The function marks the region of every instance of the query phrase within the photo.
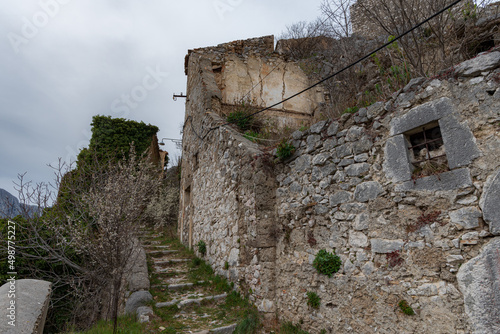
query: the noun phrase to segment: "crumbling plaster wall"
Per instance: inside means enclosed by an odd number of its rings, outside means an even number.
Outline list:
[[[215,47],[202,48],[190,50],[186,59],[194,53],[201,55],[212,61],[212,67],[217,85],[221,92],[221,104],[226,105],[238,105],[242,101],[251,102],[253,106],[264,108],[276,104],[284,99],[305,89],[311,84],[307,75],[301,68],[299,62],[290,62],[274,50],[274,36],[266,36],[258,38],[236,41],[219,45]],[[295,126],[309,123],[312,117],[324,101],[324,91],[319,87],[303,94],[296,98],[280,104],[263,114],[263,119],[273,122],[273,126],[283,129],[287,126]]]
[[[203,239],[209,248],[206,257],[218,273],[226,276],[263,311],[296,323],[302,320],[303,328],[315,334],[326,328],[327,333],[490,333],[498,331],[500,255],[497,245],[500,237],[500,217],[498,202],[500,195],[500,69],[500,52],[490,52],[457,66],[450,78],[414,79],[390,101],[377,103],[352,115],[347,114],[335,121],[315,123],[307,132],[294,132],[292,142],[298,151],[288,161],[273,166],[271,157],[228,126],[209,129],[225,122],[219,116],[223,98],[212,59],[192,52],[188,59],[188,93],[183,142],[180,235],[183,242],[191,247]],[[408,155],[404,146],[408,131],[430,123],[440,124],[450,171],[413,180]],[[317,273],[311,264],[319,249],[335,250],[344,263],[339,272],[330,278]],[[433,212],[441,212],[435,221],[412,231],[419,218]],[[306,294],[310,290],[322,297],[319,310],[308,307]],[[396,304],[404,298],[416,312],[415,317],[402,314]],[[386,254],[399,251],[398,265],[390,265]]]

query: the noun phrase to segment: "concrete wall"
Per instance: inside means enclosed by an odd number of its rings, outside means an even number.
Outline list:
[[[495,249],[500,236],[498,202],[500,191],[500,70],[500,51],[481,55],[456,67],[453,76],[433,80],[415,79],[390,101],[377,103],[352,115],[343,115],[339,120],[318,122],[305,132],[296,131],[290,140],[298,150],[286,163],[273,164],[274,159],[229,127],[219,127],[201,140],[194,132],[204,135],[211,127],[224,122],[217,116],[223,97],[212,68],[213,61],[193,53],[189,58],[188,97],[183,145],[180,235],[184,243],[193,246],[202,239],[208,246],[207,258],[217,271],[232,280],[243,293],[249,294],[260,310],[297,323],[302,320],[304,329],[317,334],[324,328],[328,333],[490,333],[498,331],[499,275],[500,254]],[[448,170],[424,177],[415,177],[408,152],[408,136],[429,124],[437,124],[441,127]],[[336,252],[342,259],[341,270],[330,278],[318,273],[311,264],[320,248]],[[319,309],[308,307],[306,292],[316,292],[322,300]],[[416,312],[414,316],[404,315],[396,304],[405,299]]]

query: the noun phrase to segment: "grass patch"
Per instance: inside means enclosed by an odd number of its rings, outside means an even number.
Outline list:
[[[140,324],[135,321],[135,317],[132,315],[130,316],[123,316],[118,318],[117,333],[120,334],[140,334],[145,332],[145,324]],[[74,331],[70,331],[69,334],[113,334],[113,321],[107,321],[101,320],[91,328],[85,331],[79,332]]]
[[[204,261],[198,258],[193,258],[192,262],[191,262],[188,276],[190,280],[194,283],[198,282],[199,281],[206,281],[212,277],[214,273],[212,267]]]
[[[285,322],[280,328],[279,334],[309,334],[309,332],[302,330],[300,324],[295,325],[291,322]]]

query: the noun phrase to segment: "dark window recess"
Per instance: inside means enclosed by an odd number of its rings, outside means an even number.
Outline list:
[[[193,171],[196,171],[198,168],[199,162],[198,153],[195,153],[193,157],[194,163]]]
[[[438,175],[438,174],[449,170],[448,163],[441,133],[439,126],[435,125],[427,125],[417,132],[415,132],[407,137],[410,143],[410,148],[409,146],[412,168],[412,173],[415,178],[433,175]]]

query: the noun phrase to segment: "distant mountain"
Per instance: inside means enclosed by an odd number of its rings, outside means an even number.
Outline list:
[[[18,198],[11,194],[7,191],[1,188],[0,189],[0,218],[11,217],[11,218],[24,213],[24,211],[28,211],[29,213],[37,211],[37,206],[27,205],[28,210],[23,210],[23,205],[19,202]]]

